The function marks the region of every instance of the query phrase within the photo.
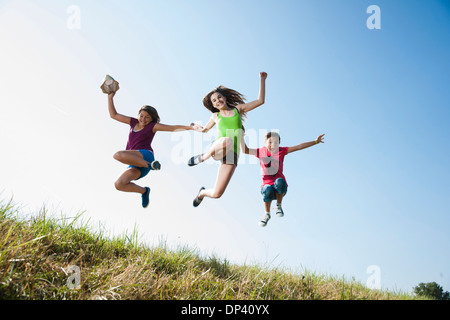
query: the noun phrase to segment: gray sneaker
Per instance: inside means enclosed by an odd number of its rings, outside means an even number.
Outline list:
[[[284,213],[281,207],[282,206],[277,206],[276,213],[277,216],[279,217],[283,217],[284,215]]]

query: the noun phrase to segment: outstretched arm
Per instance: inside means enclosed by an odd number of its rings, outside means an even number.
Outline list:
[[[242,135],[241,138],[241,149],[243,153],[256,156],[257,154],[257,149],[248,148],[248,146],[246,144],[244,137],[244,135]]]
[[[180,131],[193,130],[198,131],[200,130],[200,126],[192,123],[188,126],[182,125],[167,125],[159,123],[157,123],[153,128],[153,132],[162,131],[166,131],[171,132]]]
[[[315,145],[320,143],[324,143],[323,138],[325,134],[321,134],[316,140],[308,142],[302,143],[298,145],[291,147],[288,148],[288,152],[286,153],[290,153],[292,152],[301,150]]]
[[[213,113],[208,122],[205,126],[195,125],[197,127],[193,130],[203,133],[207,133],[215,124],[217,119],[217,114],[215,113]]]
[[[108,108],[110,115],[111,118],[118,121],[129,125],[130,123],[131,118],[118,113],[116,111],[113,99],[115,92],[113,92],[108,94]]]
[[[267,73],[265,72],[260,72],[260,88],[259,92],[258,99],[247,103],[236,106],[241,114],[244,113],[248,112],[264,104],[265,100],[265,82],[267,77]]]

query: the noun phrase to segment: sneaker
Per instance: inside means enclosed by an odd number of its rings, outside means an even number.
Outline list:
[[[269,213],[266,213],[263,218],[259,223],[259,224],[261,227],[265,227],[270,219],[271,217]]]
[[[146,191],[142,195],[142,207],[145,208],[148,206],[149,202],[150,189],[149,187],[145,187]]]
[[[151,163],[151,168],[154,170],[159,170],[161,169],[161,165],[159,161],[156,160]]]
[[[201,187],[199,191],[197,196],[196,197],[193,202],[193,206],[196,207],[201,203],[203,199],[199,199],[199,195],[201,191],[205,189],[204,187]]]
[[[284,213],[281,206],[277,206],[276,213],[277,216],[279,217],[283,217],[284,215]]]
[[[201,163],[202,161],[202,155],[204,154],[199,154],[201,155],[197,155],[192,157],[188,160],[188,165],[190,166],[194,166]]]

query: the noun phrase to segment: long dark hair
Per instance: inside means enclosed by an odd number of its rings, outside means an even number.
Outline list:
[[[203,104],[207,109],[213,113],[221,111],[214,107],[211,101],[211,97],[214,93],[218,92],[219,93],[226,98],[227,107],[236,109],[237,105],[245,103],[246,99],[244,95],[234,90],[221,85],[215,88],[208,93],[203,99]],[[246,118],[246,113],[243,113],[241,117]]]
[[[145,111],[151,116],[152,120],[152,122],[158,123],[160,122],[160,118],[157,111],[154,107],[147,105],[145,105],[141,107],[139,111],[139,115],[141,112],[141,111]]]

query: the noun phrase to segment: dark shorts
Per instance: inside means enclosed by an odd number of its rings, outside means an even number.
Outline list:
[[[153,154],[154,153],[149,150],[143,149],[139,149],[141,150],[137,150],[143,155],[145,161],[152,163],[155,159]],[[139,178],[135,180],[137,180],[140,179],[146,176],[152,169],[150,165],[149,166],[148,168],[144,167],[138,167],[130,165],[129,168],[136,168],[140,170],[141,174]]]
[[[263,201],[266,202],[271,202],[272,200],[276,200],[276,193],[284,195],[287,193],[287,185],[286,181],[282,178],[277,178],[272,186],[267,184],[262,186],[261,191],[262,196],[263,194]]]

